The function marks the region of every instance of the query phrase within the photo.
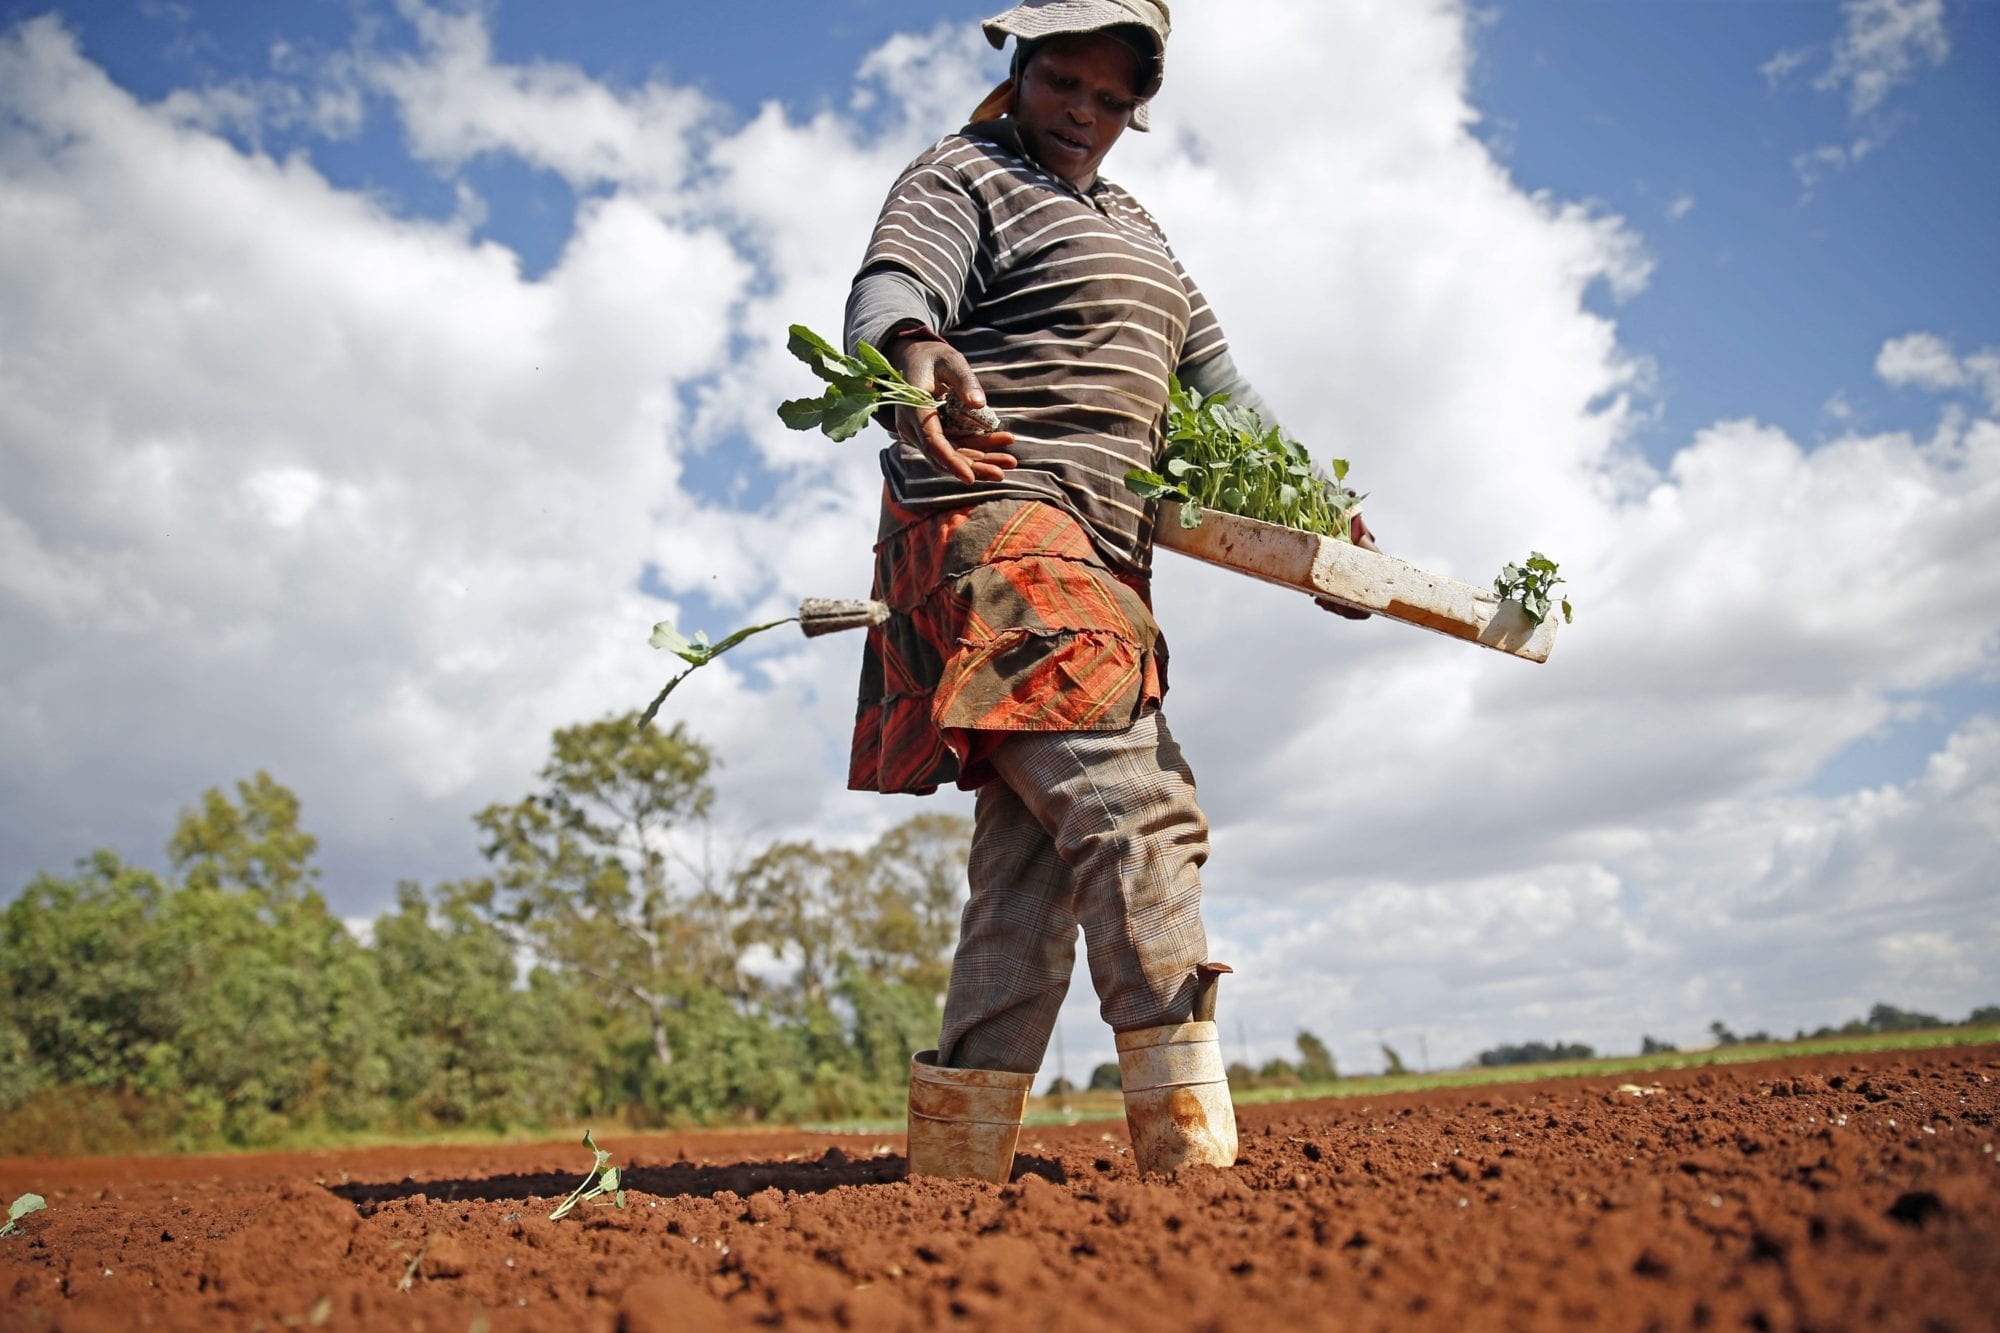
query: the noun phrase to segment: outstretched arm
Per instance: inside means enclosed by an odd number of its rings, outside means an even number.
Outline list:
[[[938,297],[906,271],[886,265],[866,269],[851,287],[846,313],[844,338],[849,352],[863,339],[876,346],[912,385],[929,393],[949,396],[971,409],[986,407],[985,393],[966,360],[935,331],[945,322]],[[901,407],[895,411],[894,428],[899,437],[924,451],[936,465],[965,482],[999,480],[1018,460],[1006,451],[1014,439],[1008,431],[947,435],[937,413]]]

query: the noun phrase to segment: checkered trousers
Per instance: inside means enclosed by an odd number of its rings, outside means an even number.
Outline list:
[[[1125,731],[1020,733],[1009,736],[992,754],[997,779],[978,789],[969,873],[971,891],[952,968],[939,1047],[941,1063],[957,1067],[1033,1073],[1040,1065],[1073,970],[1076,935],[1080,926],[1102,1016],[1115,1032],[1185,1022],[1192,1016],[1196,966],[1207,958],[1200,912],[1200,872],[1208,851],[1207,822],[1197,803],[1193,776],[1159,711],[1149,709]]]

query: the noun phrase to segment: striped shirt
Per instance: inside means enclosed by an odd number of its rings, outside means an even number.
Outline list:
[[[969,125],[919,156],[896,181],[877,221],[861,272],[898,269],[916,278],[947,317],[939,332],[965,357],[1015,440],[1019,464],[1002,481],[965,483],[937,469],[920,449],[898,440],[882,452],[883,469],[893,498],[909,510],[935,510],[1000,498],[1045,500],[1080,519],[1098,550],[1115,566],[1144,573],[1150,565],[1152,511],[1122,483],[1128,469],[1154,465],[1170,377],[1224,352],[1228,346],[1218,323],[1151,216],[1123,189],[1101,178],[1085,193],[1038,167],[1023,150],[1011,120]]]

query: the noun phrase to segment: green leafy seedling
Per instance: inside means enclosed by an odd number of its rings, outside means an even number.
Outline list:
[[[591,1132],[587,1130],[581,1142],[594,1153],[594,1164],[583,1181],[549,1216],[550,1221],[560,1220],[582,1202],[600,1200],[595,1206],[614,1206],[623,1210],[626,1201],[625,1192],[620,1186],[620,1169],[608,1165],[611,1153],[596,1146]],[[609,1199],[601,1199],[606,1194],[614,1196]]]
[[[1124,478],[1127,488],[1146,500],[1178,500],[1182,527],[1197,528],[1209,508],[1351,542],[1351,522],[1365,498],[1346,487],[1347,460],[1330,459],[1331,480],[1317,470],[1306,449],[1274,426],[1267,426],[1255,411],[1233,404],[1228,393],[1206,396],[1174,379],[1171,384],[1159,470],[1131,469]]]
[[[1559,565],[1539,551],[1532,551],[1524,562],[1506,564],[1494,582],[1495,593],[1502,598],[1516,601],[1530,620],[1539,626],[1550,613],[1556,586],[1567,581],[1558,575]],[[1560,607],[1565,624],[1573,621],[1573,609],[1569,599],[1564,597],[1554,603]]]
[[[797,616],[740,629],[712,645],[704,632],[698,631],[692,640],[682,635],[669,620],[656,623],[649,639],[650,646],[668,651],[690,664],[687,669],[670,679],[641,714],[640,726],[649,724],[674,689],[694,671],[755,634],[797,621]]]
[[[46,1200],[38,1194],[26,1193],[15,1200],[9,1207],[6,1223],[0,1226],[0,1236],[8,1236],[19,1233],[18,1223],[19,1219],[29,1214],[46,1208]]]
[[[951,433],[998,430],[1000,422],[990,410],[970,408],[916,388],[905,379],[879,350],[864,340],[858,343],[855,356],[847,355],[803,325],[791,325],[787,349],[828,385],[819,397],[790,399],[780,405],[777,413],[786,426],[798,430],[818,429],[835,441],[847,440],[862,430],[881,407],[901,405],[942,414]]]

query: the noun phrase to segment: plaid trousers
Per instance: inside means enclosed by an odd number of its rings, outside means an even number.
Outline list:
[[[1147,710],[1126,730],[1114,732],[1021,732],[1010,735],[992,755],[996,778],[978,789],[969,871],[970,889],[950,978],[939,1045],[941,1063],[949,1066],[1019,1072],[1038,1071],[1072,974],[1079,926],[1103,1019],[1117,1032],[1190,1020],[1197,965],[1206,960],[1206,939],[1200,915],[1200,870],[1208,854],[1208,830],[1190,770],[1158,710]]]

